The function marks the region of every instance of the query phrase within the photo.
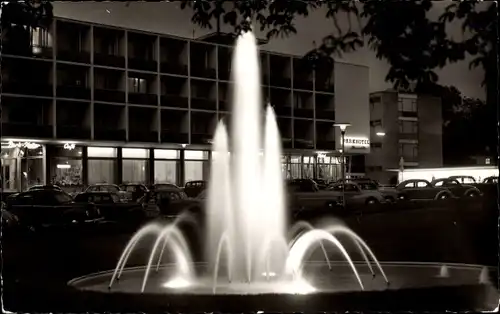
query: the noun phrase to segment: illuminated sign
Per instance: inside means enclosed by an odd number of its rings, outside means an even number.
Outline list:
[[[345,137],[344,140],[344,145],[353,148],[366,148],[370,147],[370,140],[367,138],[361,138]]]
[[[16,143],[12,141],[9,141],[7,148],[19,148],[36,149],[38,148],[42,145],[38,144],[29,142],[23,142],[25,143],[19,142]]]
[[[75,149],[75,144],[73,143],[65,143],[64,145],[64,149],[68,150],[72,150]]]

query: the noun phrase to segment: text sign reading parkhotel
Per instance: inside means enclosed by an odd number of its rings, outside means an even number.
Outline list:
[[[344,145],[348,147],[355,148],[366,148],[370,147],[370,140],[366,138],[359,138],[345,137],[344,140]]]

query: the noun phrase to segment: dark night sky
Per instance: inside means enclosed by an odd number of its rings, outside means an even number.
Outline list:
[[[57,16],[86,21],[144,30],[187,37],[199,37],[210,31],[197,28],[190,23],[191,12],[179,10],[179,3],[155,2],[131,2],[127,8],[124,2],[88,2],[54,2],[54,14]],[[313,40],[319,41],[333,30],[333,21],[324,19],[324,12],[319,10],[310,14],[309,18],[298,18],[296,22],[297,34],[289,38],[283,38],[273,39],[269,44],[262,46],[265,50],[300,55],[311,49]],[[462,91],[465,95],[484,99],[484,91],[480,84],[482,77],[482,70],[477,69],[470,71],[468,67],[468,62],[461,62],[446,67],[438,72],[441,84],[454,85]],[[340,61],[370,66],[370,91],[383,90],[392,87],[384,79],[388,66],[385,61],[377,60],[373,52],[366,48],[362,48],[356,52],[344,55]],[[449,30],[450,34],[459,38],[463,35],[459,25]],[[432,16],[438,16],[439,9],[447,5],[447,0],[436,4]],[[347,17],[341,19],[342,25],[347,26]],[[355,23],[354,27],[358,27]]]

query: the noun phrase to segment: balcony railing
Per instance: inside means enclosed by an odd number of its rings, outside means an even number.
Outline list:
[[[284,148],[291,149],[292,147],[292,140],[289,138],[282,138],[282,147]]]
[[[140,142],[158,142],[158,133],[157,131],[145,130],[130,130],[129,128],[129,141]]]
[[[180,64],[171,62],[161,62],[160,67],[160,69],[161,73],[165,73],[183,75],[188,75],[188,66],[184,64]]]
[[[309,80],[299,79],[294,79],[293,86],[294,89],[308,90],[312,90],[313,88],[313,82]]]
[[[201,98],[192,97],[191,100],[191,108],[194,109],[212,110],[216,110],[216,101],[211,99]]]
[[[210,143],[212,139],[212,135],[207,133],[192,133],[191,136],[191,144],[210,144]]]
[[[314,110],[311,108],[294,108],[294,117],[307,118],[314,118]]]
[[[413,140],[418,140],[418,133],[399,133],[398,137],[400,138],[398,139]]]
[[[288,106],[274,106],[273,108],[277,116],[288,117],[290,117],[292,114],[292,108]]]
[[[161,142],[164,143],[172,143],[187,144],[189,140],[189,135],[186,133],[179,132],[178,134],[177,132],[170,130],[162,130],[161,133]]]
[[[179,108],[188,108],[189,102],[188,98],[183,96],[171,95],[161,95],[160,98],[161,106]]]
[[[305,149],[310,149],[314,148],[314,145],[313,140],[306,139],[300,138],[295,138],[294,141],[294,148]]]
[[[413,111],[399,111],[399,116],[402,117],[412,117],[416,118],[418,117],[418,113],[415,111],[411,112]]]
[[[128,61],[128,68],[130,69],[145,70],[143,71],[157,72],[157,62],[154,60],[148,60],[141,58],[129,58]]]
[[[316,119],[330,120],[334,121],[335,119],[335,111],[333,110],[320,110],[316,109]]]
[[[203,78],[207,78],[216,79],[216,69],[212,68],[207,68],[197,67],[196,65],[192,65],[191,69],[191,76]]]
[[[335,150],[335,142],[334,140],[318,139],[317,138],[316,147],[318,149],[331,150]]]
[[[50,125],[37,125],[29,123],[9,122],[1,123],[2,127],[2,136],[23,137],[49,138],[53,138],[53,127]]]
[[[30,81],[20,82],[5,82],[5,80],[2,84],[2,93],[18,94],[23,95],[30,95],[39,96],[52,97],[53,94],[52,85],[47,84],[42,82],[34,82]]]
[[[94,89],[94,99],[98,101],[112,102],[121,103],[125,103],[125,92],[117,90],[98,89]]]
[[[57,59],[67,61],[81,63],[89,64],[91,59],[90,54],[90,52],[86,51],[64,50],[58,50],[57,53]]]
[[[122,129],[118,129],[110,127],[106,128],[102,127],[95,127],[94,132],[94,138],[98,140],[122,141],[126,141],[126,131]]]
[[[80,86],[67,86],[62,85],[57,87],[56,96],[62,98],[84,99],[89,99],[90,101],[91,96],[91,92],[88,88]]]
[[[278,87],[291,88],[291,79],[286,77],[283,77],[275,75],[271,75],[270,80],[270,85],[273,86]]]
[[[157,95],[155,94],[132,93],[131,93],[129,93],[128,97],[128,101],[129,103],[138,104],[151,105],[156,106],[157,104]]]
[[[76,139],[86,140],[91,138],[91,133],[90,128],[79,125],[59,125],[58,123],[56,133],[57,138]]]
[[[125,66],[125,59],[123,56],[111,55],[103,53],[99,53],[95,52],[94,55],[94,64],[113,67],[124,68]]]

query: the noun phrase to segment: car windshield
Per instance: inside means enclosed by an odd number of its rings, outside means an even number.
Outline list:
[[[196,198],[197,199],[206,199],[206,190],[205,190],[201,192]],[[184,191],[183,194],[185,194]],[[187,198],[187,195],[186,196]]]
[[[451,179],[454,179],[463,184],[472,184],[476,183],[475,179],[472,177],[451,177]]]
[[[178,187],[174,184],[166,183],[163,184],[155,184],[154,187],[156,189],[175,188],[176,188]]]
[[[71,196],[63,192],[56,192],[53,194],[58,203],[65,203],[72,202],[73,200]]]
[[[358,183],[358,187],[359,186],[361,190],[377,190],[378,188],[376,184],[371,182],[367,183]]]
[[[114,194],[110,194],[113,201],[116,203],[120,202],[120,197],[117,196],[119,195]]]

